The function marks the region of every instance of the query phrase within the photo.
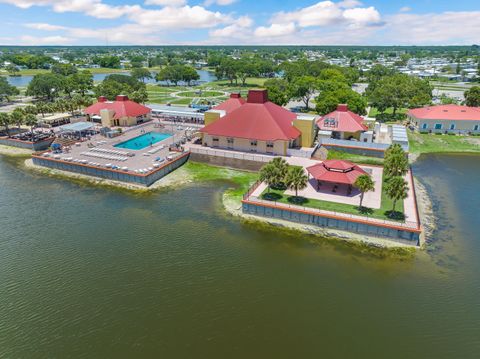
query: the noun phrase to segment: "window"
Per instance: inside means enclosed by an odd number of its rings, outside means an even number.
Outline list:
[[[214,142],[218,142],[220,140],[218,138],[214,138],[212,139]]]
[[[441,130],[442,128],[442,124],[438,123],[436,123],[434,128],[436,129],[434,130]]]
[[[427,123],[423,123],[422,125],[422,129],[428,129],[428,124]]]
[[[233,144],[234,142],[234,138],[227,138],[227,143],[229,144]]]
[[[273,148],[274,147],[274,143],[270,141],[269,140],[266,144],[266,147],[269,148]]]
[[[450,124],[450,130],[455,130],[455,124],[451,123],[453,124]]]
[[[479,125],[475,125],[473,129],[474,131],[478,131],[479,129]]]
[[[257,140],[251,140],[250,143],[251,146],[257,146]]]

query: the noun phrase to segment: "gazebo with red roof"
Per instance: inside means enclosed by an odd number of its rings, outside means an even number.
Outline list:
[[[357,165],[351,162],[342,160],[327,160],[306,168],[307,172],[317,181],[317,190],[319,190],[321,185],[326,182],[333,185],[332,191],[336,191],[338,185],[348,185],[348,193],[350,193],[353,185],[358,177],[362,175],[368,175],[368,173]]]
[[[93,118],[96,117],[101,119],[102,125],[106,127],[119,126],[132,126],[150,119],[151,109],[135,102],[131,100],[125,95],[116,96],[116,101],[108,101],[106,97],[102,96],[98,97],[98,102],[88,107],[83,112]]]
[[[339,104],[336,110],[320,118],[317,122],[318,128],[323,131],[331,131],[335,138],[346,139],[354,138],[359,139],[361,133],[367,131],[368,127],[364,123],[363,117],[349,110],[347,104]]]

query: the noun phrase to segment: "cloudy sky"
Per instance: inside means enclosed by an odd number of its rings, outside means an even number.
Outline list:
[[[374,45],[440,45],[480,43],[480,2],[476,0],[363,0],[323,1],[299,0],[0,0],[0,45],[125,45],[202,44],[241,44]]]

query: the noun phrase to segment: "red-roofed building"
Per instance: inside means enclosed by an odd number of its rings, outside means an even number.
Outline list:
[[[360,140],[361,134],[369,130],[368,128],[364,123],[363,117],[349,110],[347,104],[339,104],[336,110],[322,117],[317,121],[317,125],[320,131],[327,131],[331,132],[333,138],[342,139],[350,139],[354,138]]]
[[[461,133],[465,134],[472,133],[480,133],[480,108],[476,107],[472,107],[451,104],[445,105],[429,106],[421,108],[412,109],[408,111],[407,115],[411,123],[421,132],[452,133]]]
[[[336,185],[348,185],[350,190],[359,176],[364,175],[369,175],[368,173],[357,165],[351,162],[342,160],[328,160],[306,168],[307,172],[317,181],[317,191],[324,182]]]
[[[205,126],[201,131],[203,135],[203,145],[211,147],[217,147],[249,152],[269,153],[279,155],[287,155],[287,148],[304,147],[309,147],[313,146],[314,126],[314,117],[298,116],[288,110],[269,101],[267,90],[250,90],[246,101],[235,93],[226,101],[205,114]]]
[[[102,96],[98,98],[98,102],[86,108],[84,111],[92,120],[101,120],[102,125],[106,127],[121,126],[132,126],[149,120],[150,118],[151,109],[147,107],[130,100],[129,100],[128,96],[122,95],[116,96],[116,101],[109,101],[104,97]]]

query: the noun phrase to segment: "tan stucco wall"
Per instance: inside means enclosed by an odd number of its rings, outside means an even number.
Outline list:
[[[227,137],[221,136],[212,136],[204,133],[203,140],[203,144],[209,147],[214,147],[213,142],[213,137],[218,138],[219,140],[215,147],[227,149],[231,149],[244,152],[253,152],[252,149],[255,149],[257,153],[272,153],[276,155],[286,155],[286,150],[288,147],[288,142],[280,140],[274,141],[274,147],[267,150],[267,145],[266,141],[257,141],[257,146],[251,146],[249,139],[238,138],[234,138],[233,144],[229,144],[227,141]]]
[[[314,140],[314,136],[315,124],[313,117],[312,119],[297,119],[293,121],[293,126],[298,129],[301,133],[300,144],[301,147],[313,147]]]
[[[441,120],[421,119],[417,119],[410,116],[410,119],[415,125],[419,131],[445,132],[464,133],[470,132],[475,133],[480,133],[480,121],[468,120],[458,120],[454,121],[448,120]],[[435,129],[435,124],[442,124],[442,129]],[[455,130],[450,130],[450,127],[453,123],[455,126]],[[427,124],[427,128],[423,128],[423,124]],[[474,130],[476,124],[478,126],[478,130]]]

